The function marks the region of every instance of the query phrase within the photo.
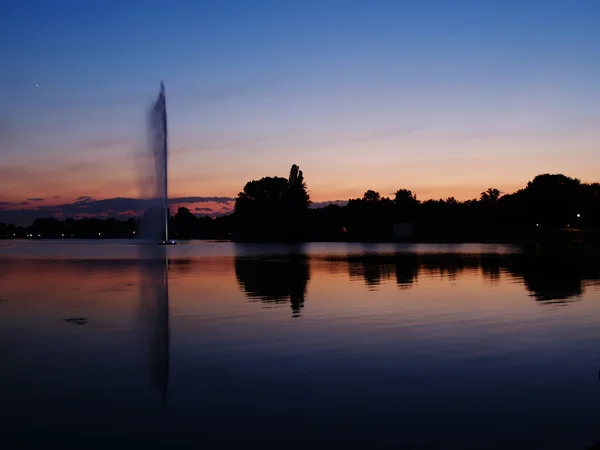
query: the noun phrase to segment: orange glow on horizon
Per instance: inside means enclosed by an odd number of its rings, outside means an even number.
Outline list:
[[[256,158],[251,158],[242,145],[234,156],[225,149],[216,150],[206,149],[199,143],[196,148],[188,142],[175,142],[172,147],[194,149],[184,152],[174,151],[170,159],[169,197],[173,198],[191,196],[235,198],[246,182],[266,176],[287,177],[291,164],[298,164],[303,171],[311,199],[315,202],[342,200],[361,197],[365,191],[372,189],[390,197],[397,189],[410,189],[421,200],[453,197],[461,201],[476,198],[489,187],[494,187],[505,193],[511,193],[523,187],[539,173],[562,173],[585,182],[596,182],[600,171],[600,158],[595,151],[598,141],[595,135],[588,132],[577,135],[555,135],[548,130],[537,135],[509,135],[487,136],[426,133],[395,137],[383,141],[369,142],[340,141],[325,147],[286,146],[283,153],[269,147]],[[99,199],[122,197],[137,198],[141,195],[134,157],[125,150],[99,162],[89,154],[82,154],[77,160],[67,163],[59,159],[44,162],[28,161],[5,166],[0,171],[0,186],[3,196],[0,201],[17,203],[29,198],[45,198],[40,205],[47,206],[70,202],[80,196],[89,196]],[[587,156],[585,164],[565,150],[575,148]]]

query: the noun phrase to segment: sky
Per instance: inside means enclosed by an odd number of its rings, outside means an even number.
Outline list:
[[[27,216],[63,213],[70,208],[99,210],[116,198],[137,199],[140,195],[139,157],[146,149],[145,122],[149,106],[156,97],[161,79],[166,86],[169,127],[169,194],[173,205],[185,204],[198,213],[227,213],[245,182],[265,176],[287,176],[292,163],[301,166],[312,198],[317,203],[359,197],[369,188],[388,196],[400,188],[411,189],[420,199],[454,197],[460,200],[474,198],[490,186],[511,193],[541,173],[562,173],[588,182],[600,181],[600,4],[595,0],[417,0],[413,1],[301,0],[272,1],[194,0],[22,0],[5,4],[0,15],[0,52],[3,62],[0,74],[0,207],[0,219],[15,218],[5,211],[28,209]],[[123,212],[117,206],[105,208],[104,213]]]

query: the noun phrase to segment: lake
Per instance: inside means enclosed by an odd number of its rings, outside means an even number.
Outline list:
[[[182,242],[176,246],[135,245],[134,241],[8,241],[0,242],[0,402],[3,412],[0,424],[1,448],[251,448],[536,449],[587,449],[600,440],[600,261],[572,255],[550,254],[502,245],[441,245],[320,243],[300,245],[263,245],[222,242]]]

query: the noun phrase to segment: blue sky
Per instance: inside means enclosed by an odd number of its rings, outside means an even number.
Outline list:
[[[144,148],[144,114],[164,79],[167,88],[171,154],[170,178],[173,196],[235,196],[247,180],[269,175],[286,175],[292,163],[301,165],[313,197],[317,201],[353,198],[372,188],[386,195],[399,188],[411,188],[420,198],[443,197],[472,198],[491,185],[510,192],[542,172],[560,172],[594,182],[600,170],[600,1],[451,1],[447,0],[393,1],[284,1],[22,0],[4,5],[0,19],[0,50],[4,62],[0,77],[3,104],[0,108],[0,201],[17,201],[30,197],[75,199],[81,196],[104,198],[137,195],[136,154]]]

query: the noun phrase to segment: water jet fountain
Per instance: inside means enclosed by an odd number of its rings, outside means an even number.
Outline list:
[[[144,216],[142,223],[140,237],[145,240],[156,242],[160,245],[175,245],[176,241],[169,239],[168,228],[169,215],[168,192],[168,147],[166,101],[164,85],[161,81],[159,96],[149,111],[149,120],[148,124],[149,140],[147,159],[148,168],[143,175],[152,174],[148,179],[142,179],[142,191],[149,207]]]

